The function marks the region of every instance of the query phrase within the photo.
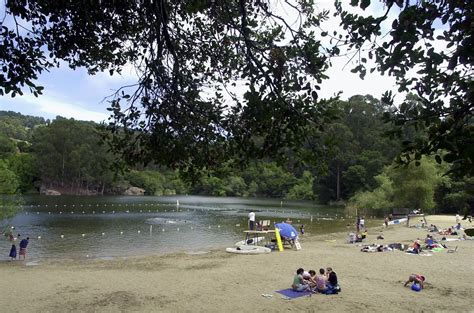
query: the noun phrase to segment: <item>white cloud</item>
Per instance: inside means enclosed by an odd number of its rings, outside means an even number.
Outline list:
[[[65,100],[61,100],[59,96],[52,97],[44,95],[37,98],[29,94],[25,94],[21,99],[28,104],[36,106],[38,111],[44,112],[49,115],[57,115],[68,118],[73,118],[78,120],[82,120],[100,122],[106,120],[108,117],[108,115],[104,113],[83,109],[79,103],[75,103]]]

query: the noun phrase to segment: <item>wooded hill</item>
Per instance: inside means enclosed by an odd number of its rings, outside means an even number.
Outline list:
[[[316,161],[308,156],[308,162],[295,162],[291,150],[287,152],[287,162],[283,164],[274,160],[270,156],[244,164],[231,161],[221,164],[211,171],[203,170],[197,179],[192,180],[176,170],[150,164],[146,166],[126,166],[120,156],[112,154],[102,140],[105,131],[96,123],[58,117],[51,121],[38,117],[26,116],[12,112],[0,112],[0,194],[37,193],[42,189],[51,188],[66,194],[119,194],[131,186],[142,187],[147,195],[192,194],[220,196],[267,197],[314,200],[320,203],[348,201],[348,209],[361,209],[380,215],[384,214],[393,207],[407,207],[448,212],[459,212],[473,203],[471,178],[458,179],[441,175],[450,169],[445,165],[441,166],[428,158],[420,159],[418,166],[413,163],[406,167],[391,165],[399,152],[400,140],[390,138],[390,124],[383,123],[382,116],[391,108],[369,95],[352,97],[347,101],[338,101],[333,104],[336,110],[335,119],[311,138],[311,145],[318,146],[321,153]],[[405,137],[415,140],[421,133],[407,131]],[[122,164],[121,171],[112,165]],[[310,148],[308,154],[315,150]]]

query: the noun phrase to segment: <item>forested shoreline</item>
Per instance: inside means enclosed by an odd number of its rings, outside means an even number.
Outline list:
[[[307,162],[297,162],[291,151],[286,152],[286,163],[269,158],[250,160],[244,164],[237,160],[219,164],[216,168],[204,170],[192,179],[177,170],[152,164],[129,166],[119,156],[112,154],[102,139],[106,136],[104,128],[93,122],[80,121],[58,117],[52,120],[12,112],[0,111],[0,194],[30,194],[54,190],[64,194],[94,195],[123,194],[132,187],[138,187],[147,195],[191,194],[217,196],[260,197],[311,200],[321,203],[346,203],[348,212],[358,209],[378,215],[384,215],[394,207],[420,208],[425,211],[448,212],[461,212],[468,209],[473,202],[472,191],[473,182],[470,177],[458,178],[452,175],[442,175],[449,171],[447,164],[440,165],[426,156],[404,168],[393,163],[399,153],[401,140],[389,136],[390,124],[383,122],[383,115],[391,109],[370,95],[352,97],[346,101],[337,100],[334,104],[335,117],[324,129],[318,130],[310,141],[321,152],[316,156],[311,154],[315,148],[308,148]],[[412,141],[423,133],[408,129],[404,136]],[[416,105],[416,98],[410,95],[413,101]]]

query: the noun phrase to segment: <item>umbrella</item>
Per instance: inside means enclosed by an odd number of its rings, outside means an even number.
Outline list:
[[[279,229],[280,235],[286,238],[288,238],[293,240],[297,239],[298,235],[298,233],[294,227],[292,225],[282,222],[283,223],[279,223],[275,224],[275,227]]]

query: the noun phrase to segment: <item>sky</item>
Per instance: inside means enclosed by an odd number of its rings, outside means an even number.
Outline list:
[[[58,68],[54,68],[41,74],[37,82],[40,86],[44,86],[43,95],[37,98],[27,92],[22,96],[11,97],[7,96],[0,97],[0,110],[14,111],[27,115],[39,116],[52,119],[59,115],[63,117],[99,122],[106,121],[109,115],[107,110],[109,106],[105,98],[122,86],[136,83],[136,77],[131,67],[124,68],[122,75],[111,76],[107,73],[100,73],[92,76],[84,69],[71,70],[65,63]],[[394,78],[382,76],[376,72],[366,75],[365,79],[361,80],[358,75],[350,72],[352,67],[349,65],[345,66],[348,60],[344,56],[332,60],[333,65],[326,73],[330,78],[321,84],[320,98],[328,98],[342,91],[341,98],[345,99],[358,94],[370,94],[379,98],[386,90],[396,90]],[[329,9],[333,7],[334,0],[321,0],[317,2],[318,9]],[[359,10],[358,13],[371,14],[376,13],[380,14],[381,6],[368,8],[365,13]],[[327,28],[338,28],[338,22],[334,19],[326,23]],[[5,8],[0,3],[0,16]],[[398,94],[399,98],[404,96]]]

